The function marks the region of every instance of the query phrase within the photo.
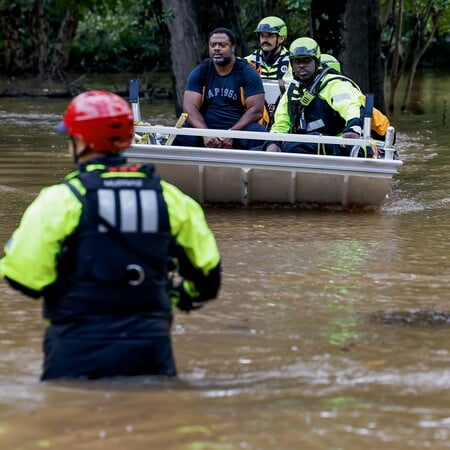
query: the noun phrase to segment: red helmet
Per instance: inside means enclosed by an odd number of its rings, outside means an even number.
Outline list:
[[[134,132],[132,111],[128,103],[118,95],[107,91],[93,90],[81,94],[77,96],[71,101],[66,110],[63,117],[63,125],[59,127],[59,131],[66,131],[70,135],[85,141],[87,147],[96,152],[112,152],[122,150],[130,146]]]

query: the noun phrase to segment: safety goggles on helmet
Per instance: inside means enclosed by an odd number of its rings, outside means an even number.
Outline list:
[[[307,37],[303,37],[295,40],[291,44],[289,49],[290,55],[289,54],[290,59],[294,59],[309,56],[319,60],[321,56],[321,52],[319,47],[316,41],[311,38]]]
[[[265,24],[260,24],[255,30],[255,32],[265,32],[270,33],[277,34],[280,32],[281,28],[281,26],[271,26],[270,24],[264,23]]]
[[[291,49],[290,55],[289,55],[291,59],[297,58],[308,57],[312,57],[317,58],[316,53],[317,53],[315,49],[308,49],[305,47],[297,47],[292,51]]]
[[[283,20],[275,16],[271,16],[265,18],[260,21],[257,27],[253,32],[260,33],[266,33],[277,34],[282,37],[287,37],[287,26]]]

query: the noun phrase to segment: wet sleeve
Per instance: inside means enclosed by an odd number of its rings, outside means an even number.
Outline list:
[[[0,275],[6,279],[15,288],[30,296],[39,297],[44,287],[53,283],[57,277],[57,257],[65,240],[75,229],[78,224],[81,213],[81,205],[65,185],[56,185],[43,189],[25,211],[19,225],[5,246],[4,250],[5,255],[0,261]]]
[[[365,102],[365,95],[351,83],[340,79],[339,79],[329,81],[324,89],[320,91],[319,96],[327,102],[347,123],[353,120],[360,120],[361,112],[361,107],[363,107]]]
[[[179,264],[179,273],[184,279],[183,285],[186,292],[199,300],[207,300],[216,297],[220,286],[220,255],[215,238],[206,221],[203,210],[197,202],[169,183],[162,181],[164,199],[167,205],[169,214],[171,233],[175,240],[175,246],[174,255],[177,259]]]

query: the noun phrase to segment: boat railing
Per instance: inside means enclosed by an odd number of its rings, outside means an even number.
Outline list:
[[[394,127],[389,127],[385,142],[369,138],[361,138],[355,139],[336,136],[287,134],[268,132],[259,132],[212,129],[188,128],[180,128],[168,126],[154,125],[135,125],[135,132],[138,134],[136,138],[137,143],[139,143],[139,133],[152,135],[154,138],[154,142],[147,142],[152,144],[157,143],[161,136],[185,135],[190,136],[199,136],[231,138],[248,139],[267,141],[299,142],[323,144],[331,144],[346,145],[358,148],[366,146],[373,147],[383,150],[385,155],[384,159],[394,159],[395,149],[392,142],[393,142],[395,131]]]
[[[187,114],[182,115],[175,126],[152,125],[144,123],[141,118],[139,98],[139,80],[130,80],[129,98],[132,108],[135,125],[135,144],[171,144],[176,135],[248,139],[264,141],[295,142],[314,143],[319,145],[324,144],[335,144],[343,146],[352,146],[350,157],[358,157],[360,147],[371,147],[381,152],[386,160],[395,160],[396,150],[394,146],[395,134],[395,127],[389,126],[384,141],[373,139],[370,135],[371,119],[366,115],[364,119],[363,137],[355,139],[338,136],[319,135],[247,131],[237,130],[207,129],[182,127]]]

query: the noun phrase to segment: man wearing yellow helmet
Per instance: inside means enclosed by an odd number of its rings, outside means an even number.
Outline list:
[[[290,59],[293,71],[294,80],[281,98],[274,115],[274,123],[270,132],[279,133],[342,135],[347,138],[359,138],[362,133],[363,120],[361,116],[361,109],[364,105],[365,95],[345,77],[335,71],[331,73],[330,68],[322,66],[320,47],[314,39],[307,37],[295,39],[290,48]],[[280,151],[294,153],[308,153],[312,154],[323,153],[330,155],[349,155],[350,148],[337,145],[330,145],[320,146],[311,143],[281,142],[270,141],[264,144],[264,150],[269,151]]]
[[[130,146],[134,132],[132,111],[128,103],[116,94],[105,91],[88,91],[70,101],[58,130],[69,135],[69,151],[78,169],[66,177],[63,182],[43,189],[25,212],[19,226],[5,246],[5,255],[0,261],[0,274],[16,289],[33,298],[43,297],[44,317],[49,321],[44,340],[44,365],[41,379],[76,378],[87,379],[139,375],[176,375],[170,332],[174,305],[185,311],[198,308],[217,295],[220,284],[220,255],[213,235],[206,222],[201,206],[174,186],[159,179],[152,165],[128,164],[120,152]],[[174,287],[168,273],[174,269],[174,258],[181,281]]]
[[[246,57],[247,61],[251,62],[256,68],[262,79],[282,79],[288,77],[291,71],[289,60],[289,50],[284,46],[287,36],[287,26],[283,20],[274,16],[270,16],[261,20],[254,31],[259,35],[260,48],[256,50]]]

